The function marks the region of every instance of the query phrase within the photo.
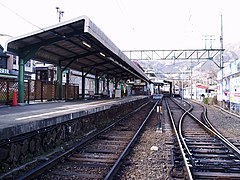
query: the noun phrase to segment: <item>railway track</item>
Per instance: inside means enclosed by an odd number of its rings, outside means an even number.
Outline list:
[[[140,134],[143,129],[145,124],[149,118],[158,102],[155,103],[151,102],[152,103],[145,104],[133,112],[122,118],[108,127],[104,129],[100,132],[87,138],[65,152],[51,158],[47,161],[39,165],[33,169],[28,172],[21,175],[18,179],[64,179],[68,178],[77,179],[112,179],[117,172],[123,160],[128,153]]]
[[[213,127],[209,121],[206,114],[206,109],[202,105],[193,103],[193,105],[185,102],[185,106],[182,106],[180,102],[173,101],[171,100],[167,100],[166,103],[169,113],[178,142],[179,146],[182,156],[182,161],[184,165],[184,171],[185,173],[184,178],[191,179],[240,179],[240,151]],[[181,110],[178,109],[180,106]]]

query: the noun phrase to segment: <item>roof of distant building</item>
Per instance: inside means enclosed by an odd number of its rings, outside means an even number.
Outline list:
[[[195,87],[202,89],[208,89],[208,87],[203,85],[198,85]]]

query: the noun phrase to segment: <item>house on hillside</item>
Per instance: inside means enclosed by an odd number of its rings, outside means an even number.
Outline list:
[[[197,100],[202,101],[203,97],[207,97],[208,95],[208,87],[201,84],[193,84],[191,88],[191,86],[187,87],[185,87],[184,92],[184,98],[188,98],[189,99],[191,98]],[[191,94],[192,92],[192,96]]]

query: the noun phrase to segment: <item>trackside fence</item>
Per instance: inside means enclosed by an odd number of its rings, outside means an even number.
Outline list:
[[[38,80],[25,80],[24,85],[24,100],[27,104],[31,101],[48,101],[59,100],[58,89],[58,83],[49,82]],[[0,105],[11,105],[14,91],[18,92],[18,81],[13,79],[0,79]],[[65,84],[63,85],[62,98],[64,100],[74,100],[79,99],[79,85],[71,84]]]

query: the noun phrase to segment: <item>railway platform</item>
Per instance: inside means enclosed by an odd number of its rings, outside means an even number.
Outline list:
[[[147,98],[147,96],[130,96],[118,99],[98,100],[83,100],[68,102],[63,101],[42,103],[34,104],[20,106],[16,106],[0,107],[0,140],[5,139],[26,133],[54,125],[67,122],[77,118],[107,110],[114,106],[116,106],[135,101]]]

